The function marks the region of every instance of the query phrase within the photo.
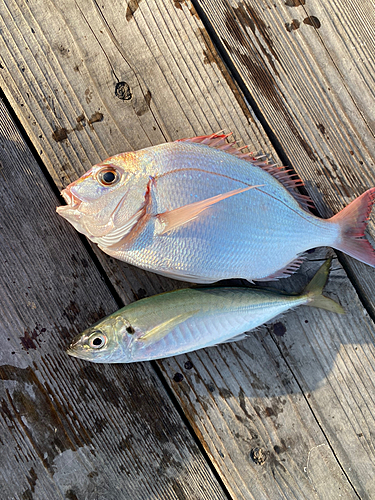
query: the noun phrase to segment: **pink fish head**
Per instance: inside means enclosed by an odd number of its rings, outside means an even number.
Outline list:
[[[57,212],[68,221],[79,231],[94,241],[98,237],[105,236],[118,227],[126,225],[139,210],[143,202],[148,180],[147,176],[142,170],[139,153],[124,153],[112,157],[94,166],[80,178],[66,187],[61,193],[67,205],[58,207]]]

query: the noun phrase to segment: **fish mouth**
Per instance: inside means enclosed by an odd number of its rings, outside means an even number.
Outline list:
[[[81,200],[80,200],[73,194],[69,188],[69,186],[61,191],[61,194],[65,201],[67,205],[68,206],[64,206],[58,207],[58,211],[61,209],[67,209],[65,208],[72,209],[78,209],[81,203]]]
[[[82,350],[84,345],[84,341],[86,337],[81,334],[75,337],[74,337],[66,350],[66,353],[71,356],[76,357],[81,357],[82,355]]]

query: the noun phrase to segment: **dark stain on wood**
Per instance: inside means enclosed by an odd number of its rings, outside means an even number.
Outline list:
[[[70,303],[65,309],[63,313],[63,315],[67,317],[71,322],[74,322],[80,312],[80,308],[74,301],[70,301]]]
[[[69,129],[62,127],[55,129],[52,134],[52,139],[56,141],[56,142],[60,142],[67,139],[69,134],[74,131],[80,131],[84,128],[85,124],[85,118],[84,113],[76,118],[77,126],[71,129]],[[98,111],[93,114],[87,122],[93,131],[93,123],[99,122],[103,120],[103,114]]]
[[[55,399],[52,392],[41,384],[34,370],[30,367],[23,369],[4,364],[0,369],[0,379],[5,380],[11,380],[17,382],[11,391],[6,390],[8,401],[2,400],[2,411],[7,415],[11,415],[11,421],[17,420],[19,425],[30,441],[44,465],[50,472],[54,474],[53,459],[67,449],[74,451],[84,443],[88,444],[92,442],[86,431],[77,435],[78,427],[73,428],[65,416],[66,412],[55,406]]]
[[[174,382],[178,383],[183,381],[184,378],[182,374],[180,373],[175,373],[173,377]]]
[[[172,480],[172,488],[178,499],[179,500],[189,500],[190,497],[186,495],[181,485],[180,484],[177,480]]]
[[[246,117],[249,122],[254,122],[253,118],[245,102],[234,81],[231,77],[226,68],[222,60],[218,55],[215,47],[212,41],[207,32],[204,28],[200,28],[196,35],[202,40],[206,47],[203,51],[204,58],[203,62],[206,64],[210,64],[215,63],[223,76],[226,82],[234,96],[242,111]]]
[[[193,365],[191,361],[189,360],[190,361],[186,361],[184,365],[184,368],[187,370],[191,370],[193,367]]]
[[[273,107],[282,113],[289,128],[312,161],[317,161],[316,155],[306,141],[300,134],[296,126],[285,105],[284,96],[281,95],[277,83],[273,74],[269,71],[267,67],[259,62],[259,56],[250,39],[243,34],[230,12],[228,11],[225,16],[225,22],[228,30],[241,46],[245,49],[245,53],[237,47],[231,45],[226,39],[222,41],[228,51],[236,57],[249,70],[249,74],[253,81],[267,100],[271,103]],[[271,62],[276,75],[279,73],[274,69],[274,62]],[[267,55],[269,60],[270,54]],[[264,47],[260,50],[264,51]]]
[[[192,16],[197,18],[200,19],[193,5],[192,4],[190,8],[187,0],[174,0],[174,5],[176,9],[183,10],[183,7],[181,6],[185,5],[188,9],[190,13]]]
[[[139,3],[140,4],[142,0],[129,0],[127,7],[126,14],[126,19],[128,22],[133,19],[133,16],[136,11],[139,7]]]
[[[39,345],[40,344],[36,342],[38,337],[38,336],[45,332],[46,328],[40,329],[37,324],[36,326],[32,331],[26,330],[24,331],[24,335],[18,338],[20,338],[22,348],[27,351],[31,349],[32,349],[36,350]]]
[[[178,10],[183,10],[182,5],[184,2],[186,5],[186,0],[174,0],[174,4],[175,8],[180,9]]]
[[[100,112],[96,112],[89,118],[88,123],[89,125],[91,130],[94,130],[93,123],[99,122],[103,120],[103,114]],[[77,131],[77,126],[76,129]]]
[[[25,500],[30,498],[31,499],[33,498],[33,494],[35,490],[36,480],[37,482],[38,477],[33,467],[31,467],[29,471],[29,475],[25,476],[30,486],[30,488],[25,491],[22,495],[22,499]]]
[[[300,21],[296,19],[292,19],[291,23],[285,23],[285,27],[288,32],[291,32],[297,30],[300,26]]]
[[[233,394],[229,389],[225,388],[219,388],[219,392],[220,396],[224,399],[227,399],[233,397]]]
[[[292,7],[296,7],[305,5],[305,0],[286,0],[285,3],[286,6]]]
[[[240,5],[236,8],[234,10],[240,21],[243,25],[251,27],[250,28],[256,37],[256,33],[259,32],[263,40],[268,48],[269,52],[266,49],[263,44],[259,44],[259,46],[273,68],[276,74],[278,74],[272,57],[280,63],[279,57],[274,48],[273,40],[270,35],[269,28],[264,21],[260,17],[255,9],[246,4],[244,5]],[[228,20],[228,15],[226,19]],[[233,16],[230,17],[233,19]]]
[[[317,123],[317,127],[322,134],[324,135],[325,133],[325,128],[323,124],[319,123],[318,125]]]
[[[317,17],[313,16],[307,16],[303,21],[304,24],[312,26],[317,29],[318,29],[321,27],[321,23]]]
[[[151,93],[148,89],[147,91],[144,95],[141,105],[137,108],[135,110],[136,115],[138,116],[142,116],[147,112],[150,110],[150,105],[152,97]]]
[[[273,333],[277,336],[283,336],[286,332],[287,330],[284,324],[280,322],[276,322],[273,326]]]
[[[248,419],[252,421],[253,419],[253,418],[248,412],[246,408],[245,395],[245,394],[241,386],[239,392],[239,400],[240,406],[242,410]]]
[[[63,141],[63,140],[67,139],[69,133],[67,129],[63,127],[64,128],[59,128],[54,130],[52,134],[52,139],[56,141],[57,142]]]

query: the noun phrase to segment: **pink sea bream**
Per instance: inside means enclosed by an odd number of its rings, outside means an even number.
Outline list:
[[[58,207],[56,211],[109,255],[148,270],[177,279],[198,283],[209,283],[230,278],[242,278],[252,281],[275,279],[289,275],[300,266],[302,252],[320,246],[331,246],[375,268],[375,252],[363,235],[375,198],[375,188],[371,188],[330,219],[320,219],[308,211],[309,198],[298,193],[295,188],[302,183],[282,167],[269,164],[265,157],[255,157],[227,141],[227,135],[219,133],[174,142],[116,155],[94,166],[85,174],[61,192],[68,206]]]

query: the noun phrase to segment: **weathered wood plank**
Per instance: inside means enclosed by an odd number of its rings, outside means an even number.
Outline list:
[[[274,153],[265,134],[231,79],[189,2],[131,2],[126,10],[120,2],[64,2],[64,11],[51,2],[41,7],[38,3],[9,0],[1,12],[4,20],[2,30],[6,51],[0,74],[7,95],[59,187],[63,186],[104,156],[128,149],[136,149],[165,139],[205,133],[225,127],[263,151]],[[366,496],[373,472],[371,451],[363,456],[360,439],[353,430],[359,414],[356,408],[348,417],[343,395],[325,388],[321,393],[321,405],[310,406],[306,388],[315,394],[317,386],[315,369],[311,362],[303,372],[300,351],[290,360],[264,330],[263,335],[251,337],[241,345],[203,351],[181,360],[169,360],[160,364],[188,417],[234,498],[329,498],[342,492],[348,499],[356,496],[335,455],[337,443],[325,437],[321,421],[325,424],[332,409],[338,407],[339,425],[348,432],[346,453],[351,455],[352,476],[363,474],[363,482],[354,486]],[[97,253],[105,270],[125,302],[141,296],[177,286],[171,281],[137,270]],[[297,313],[298,321],[288,328],[288,334],[297,328],[296,342],[310,343],[308,326],[317,332],[327,317],[313,312]],[[130,102],[119,100],[114,93],[118,81],[126,81],[134,92]],[[324,362],[325,349],[319,350],[311,343],[313,364],[322,365],[320,384],[329,371]],[[350,300],[356,304],[356,321],[374,328],[365,316],[351,288]],[[304,390],[291,370],[292,361],[305,378]],[[362,398],[371,410],[371,387],[367,382]],[[372,373],[372,365],[360,351],[358,355],[368,375]],[[88,124],[89,117],[102,112],[104,120]],[[262,466],[262,455],[256,448],[266,450],[266,463]],[[347,390],[351,375],[347,373],[342,382]],[[344,322],[334,325],[339,333],[346,326]],[[354,338],[361,339],[362,332],[354,330]],[[355,381],[362,379],[363,373],[358,369]],[[180,376],[175,373],[184,373],[184,381],[179,384]],[[49,110],[44,100],[49,95]],[[331,339],[335,331],[325,333]],[[189,368],[192,358],[194,372]]]
[[[118,307],[76,233],[56,218],[55,210],[56,199],[44,176],[8,115],[4,104],[0,100],[0,160],[1,164],[0,263],[0,498],[13,499],[158,498],[226,498],[202,455],[149,363],[117,366],[77,363],[64,353],[68,339],[94,321]]]
[[[373,60],[375,13],[374,4],[369,1],[344,3],[339,0],[329,2],[289,0],[280,2],[245,0],[200,0],[194,3],[207,18],[227,60],[234,65],[243,84],[247,88],[265,121],[274,134],[291,165],[306,183],[306,188],[323,217],[330,217],[375,183],[374,99],[375,95]],[[367,300],[375,317],[375,270],[343,255],[343,259],[356,282],[356,287]],[[375,235],[373,215],[369,225],[371,237]]]

